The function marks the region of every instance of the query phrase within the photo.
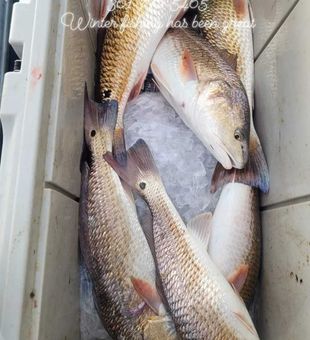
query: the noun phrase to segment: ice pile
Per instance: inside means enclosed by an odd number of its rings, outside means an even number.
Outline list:
[[[208,210],[213,211],[218,197],[210,194],[210,183],[216,162],[213,157],[188,127],[182,121],[160,93],[145,93],[129,104],[125,116],[126,143],[129,148],[136,140],[140,138],[144,139],[149,146],[152,152],[164,183],[168,193],[180,214],[186,222],[193,217]]]

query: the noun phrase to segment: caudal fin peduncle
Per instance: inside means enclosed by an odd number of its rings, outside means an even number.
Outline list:
[[[221,187],[231,182],[242,183],[250,186],[259,188],[262,192],[267,193],[269,190],[269,173],[267,163],[258,137],[254,129],[252,129],[250,137],[249,154],[249,159],[244,169],[241,170],[237,169],[226,170],[218,163],[215,169],[212,180],[211,188],[211,192],[215,192]]]

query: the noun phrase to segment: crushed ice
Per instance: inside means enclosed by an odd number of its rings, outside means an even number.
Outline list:
[[[149,146],[152,152],[164,183],[168,193],[180,214],[186,222],[193,217],[208,210],[214,210],[217,198],[210,194],[210,183],[216,162],[214,158],[193,133],[183,122],[162,96],[160,93],[145,93],[129,104],[125,116],[125,121],[126,141],[127,147],[131,146],[136,140],[140,138],[144,139]]]

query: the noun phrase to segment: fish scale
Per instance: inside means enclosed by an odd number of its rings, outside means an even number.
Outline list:
[[[228,277],[242,265],[248,265],[248,272],[246,280],[240,294],[244,301],[248,304],[252,301],[257,283],[260,266],[261,242],[261,230],[259,212],[258,194],[257,190],[243,184],[237,183],[230,183],[224,187],[222,192],[211,222],[211,232],[208,249],[211,258],[220,269],[224,276]]]
[[[225,305],[225,299],[212,279],[206,279],[205,274],[206,268],[202,267],[197,261],[196,255],[192,253],[188,254],[185,250],[189,251],[187,242],[183,240],[184,232],[181,227],[179,230],[175,225],[176,221],[171,221],[167,213],[165,217],[156,213],[164,210],[167,203],[162,197],[161,204],[155,203],[156,207],[151,204],[151,208],[154,221],[154,238],[158,268],[162,278],[167,275],[167,282],[162,279],[162,282],[170,308],[173,312],[174,318],[182,339],[238,339],[237,334],[224,322],[220,322],[220,316],[223,312],[218,307],[219,304]],[[162,242],[161,231],[156,232],[157,228],[164,225],[173,228],[170,245],[168,248]],[[179,283],[183,281],[179,275],[183,278],[187,278],[186,288]],[[199,308],[194,308],[195,305],[204,305],[203,311],[199,312]],[[207,320],[205,312],[207,310]],[[212,325],[216,322],[216,326]]]
[[[210,44],[220,49],[226,50],[231,54],[237,57],[237,71],[245,87],[247,93],[251,109],[253,106],[253,96],[254,80],[253,76],[254,72],[254,62],[252,36],[252,24],[248,7],[249,4],[247,0],[209,0],[207,9],[198,12],[199,19],[205,22],[213,22],[218,24],[218,28],[216,25],[202,29],[203,33]]]
[[[155,78],[163,95],[174,108],[184,122],[196,135],[222,165],[227,169],[234,167],[242,170],[248,159],[248,145],[250,129],[249,105],[244,87],[235,71],[222,57],[214,47],[207,43],[201,36],[189,29],[170,29],[160,43],[154,55],[151,66]]]
[[[202,235],[194,232],[192,223],[191,228],[186,227],[166,192],[153,158],[151,153],[146,144],[143,140],[138,140],[127,152],[127,166],[121,165],[111,156],[105,156],[105,158],[123,180],[140,194],[144,198],[150,209],[153,219],[153,225],[144,226],[151,246],[155,253],[158,272],[162,289],[167,302],[180,339],[212,340],[217,339],[258,339],[256,331],[246,308],[242,301],[210,258],[206,249]],[[200,219],[196,226],[201,231],[205,226]]]
[[[155,264],[152,255],[138,220],[135,207],[133,202],[124,188],[118,176],[104,159],[102,155],[111,150],[112,130],[107,131],[105,127],[100,128],[94,124],[91,130],[96,132],[95,136],[91,138],[89,147],[91,155],[90,170],[85,174],[87,167],[84,162],[84,174],[82,178],[82,189],[87,182],[87,193],[82,190],[80,214],[85,217],[81,219],[80,228],[81,249],[93,286],[94,298],[98,313],[105,327],[111,336],[116,339],[157,339],[157,333],[164,334],[167,339],[174,339],[173,327],[171,327],[171,320],[163,308],[159,316],[149,307],[145,305],[145,301],[138,294],[131,281],[131,277],[140,279],[156,287]],[[158,322],[148,334],[147,338],[144,332],[154,320]],[[86,128],[85,135],[90,132]]]
[[[268,169],[261,145],[254,127],[252,113],[253,109],[254,79],[254,65],[252,27],[250,4],[249,0],[209,0],[207,8],[199,12],[199,20],[211,20],[218,25],[203,28],[202,31],[208,43],[219,49],[224,50],[236,57],[237,66],[236,70],[245,87],[250,104],[251,112],[251,127],[249,151],[249,164],[244,171],[233,172],[229,175],[223,171],[220,177],[218,170],[221,169],[218,165],[212,183],[218,187],[232,181],[237,183],[225,185],[212,221],[211,235],[209,243],[209,252],[211,257],[227,278],[242,265],[248,265],[248,275],[240,294],[248,305],[252,300],[257,282],[260,264],[261,244],[261,229],[259,217],[258,190],[250,187],[260,187],[264,192],[268,191],[269,185]],[[228,30],[223,30],[226,26]],[[247,184],[243,185],[237,182]]]
[[[253,27],[254,21],[251,9],[251,4],[249,0],[208,0],[208,6],[198,12],[198,17],[201,22],[210,22],[214,25],[207,25],[201,29],[207,43],[212,45],[224,55],[229,64],[236,67],[236,71],[240,78],[245,88],[249,102],[251,124],[249,146],[249,159],[248,163],[243,171],[236,171],[235,174],[231,173],[230,180],[234,178],[236,182],[247,184],[254,187],[257,187],[266,193],[269,189],[269,176],[267,163],[264,154],[259,138],[255,129],[253,118],[254,100],[254,63],[253,40]],[[218,178],[218,186],[229,182],[229,178],[217,166]],[[234,58],[235,62],[231,62]]]
[[[133,295],[133,288],[126,284],[133,272],[129,272],[127,268],[126,262],[131,260],[128,255],[128,249],[132,249],[132,251],[142,251],[134,248],[135,242],[130,242],[133,237],[126,228],[127,223],[123,219],[118,209],[111,209],[103,210],[104,204],[100,204],[100,200],[97,199],[98,195],[102,197],[102,189],[105,187],[96,180],[92,183],[91,177],[103,176],[111,179],[111,169],[107,169],[108,164],[102,164],[99,168],[90,173],[89,194],[89,215],[96,216],[93,226],[90,222],[89,228],[94,230],[95,232],[91,234],[90,243],[94,242],[91,254],[91,258],[96,259],[97,265],[92,267],[92,272],[97,274],[93,280],[95,293],[97,300],[100,301],[99,305],[99,313],[104,321],[107,329],[118,335],[129,336],[133,338],[139,338],[142,331],[144,319],[154,314],[149,311],[136,320],[137,324],[128,321],[123,315],[122,305],[117,295],[129,289]],[[105,235],[95,230],[102,227],[100,221],[106,221],[107,225],[114,225],[114,229],[106,230]],[[123,307],[128,309],[141,303],[141,299],[136,295],[128,305]],[[111,206],[116,206],[120,202],[111,194],[110,201]],[[118,256],[122,256],[123,261],[117,265],[116,261]],[[106,215],[117,216],[117,219],[109,222],[110,218]],[[110,303],[104,303],[107,299],[107,294],[112,296]],[[92,199],[92,189],[97,192]],[[118,225],[125,226],[118,231]],[[105,281],[103,284],[101,275],[103,275]],[[95,284],[99,281],[101,283],[99,287]],[[113,244],[118,246],[113,248]],[[115,322],[115,326],[110,326]],[[113,314],[113,320],[110,319]],[[104,271],[102,266],[104,263]],[[115,297],[118,300],[114,301]]]
[[[119,113],[117,127],[123,128],[123,115],[125,107],[131,92],[134,86],[148,69],[151,58],[157,45],[172,21],[179,13],[188,1],[182,0],[175,0],[171,1],[161,0],[131,0],[130,5],[123,8],[116,7],[112,12],[110,20],[115,21],[118,27],[113,27],[108,29],[106,35],[101,56],[100,69],[101,69],[99,82],[100,86],[100,90],[105,100],[104,93],[110,91],[110,98],[119,101]],[[124,21],[126,17],[134,23],[141,23],[140,27],[126,27],[123,31],[119,29]],[[179,8],[179,10],[173,10],[172,4]]]

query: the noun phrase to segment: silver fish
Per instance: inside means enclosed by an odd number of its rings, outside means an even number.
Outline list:
[[[208,245],[208,252],[211,258],[228,280],[235,285],[244,301],[248,304],[252,301],[257,283],[260,265],[261,251],[261,230],[259,210],[258,190],[249,186],[238,183],[231,183],[224,186],[212,218],[210,219],[208,227],[210,230],[210,237]]]
[[[222,165],[226,169],[236,168],[241,169],[245,166],[248,160],[248,146],[250,126],[249,105],[245,90],[237,74],[215,49],[191,29],[179,29],[170,29],[160,43],[154,55],[151,66],[155,78],[161,92],[178,113],[187,126],[191,128],[202,142]]]
[[[260,141],[255,129],[253,120],[254,98],[254,66],[253,43],[253,34],[252,29],[254,20],[249,0],[208,0],[207,6],[199,6],[198,17],[202,23],[212,23],[212,25],[203,25],[202,32],[205,38],[205,44],[210,44],[226,56],[226,61],[235,69],[241,80],[246,90],[250,106],[251,127],[250,131],[249,150],[249,161],[243,171],[232,171],[228,173],[219,165],[216,170],[217,174],[217,181],[219,186],[233,181],[242,183],[257,187],[264,192],[268,192],[269,188],[269,174],[267,164]]]
[[[139,95],[149,68],[152,56],[158,44],[169,27],[186,9],[186,5],[189,0],[129,0],[131,1],[117,0],[109,19],[114,24],[107,29],[105,39],[100,58],[100,69],[99,84],[101,96],[101,100],[110,99],[117,100],[119,104],[117,122],[113,145],[114,153],[120,162],[124,162],[126,154],[123,130],[123,115],[128,101]]]
[[[112,144],[113,132],[117,116],[117,104],[114,100],[99,104],[89,100],[86,93],[85,98],[85,142],[91,157],[82,162],[82,186],[80,212],[80,242],[87,269],[93,284],[95,301],[99,315],[106,329],[113,338],[122,339],[158,339],[158,334],[165,334],[166,339],[175,339],[175,334],[173,323],[167,313],[156,288],[156,273],[154,260],[138,219],[133,199],[130,190],[123,186],[118,176],[110,166],[103,158],[103,154],[112,150]]]
[[[144,141],[140,140],[128,151],[126,166],[122,166],[109,154],[104,157],[113,167],[121,177],[125,181],[145,199],[151,211],[153,219],[153,226],[151,230],[145,230],[147,237],[153,244],[152,248],[155,255],[162,288],[176,326],[178,334],[181,339],[258,339],[257,333],[246,308],[243,302],[210,258],[205,248],[205,224],[207,220],[199,220],[194,228],[187,229],[167,194],[164,187],[150,151]]]

